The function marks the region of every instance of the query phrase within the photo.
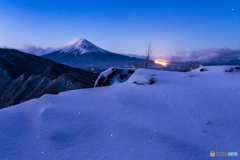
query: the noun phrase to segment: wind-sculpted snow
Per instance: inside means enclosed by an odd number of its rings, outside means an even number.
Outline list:
[[[239,133],[240,135],[240,111],[239,107],[240,101],[240,85],[239,87],[240,72],[235,71],[230,73],[224,71],[237,66],[216,66],[206,67],[204,66],[190,72],[172,72],[144,69],[138,69],[134,73],[126,82],[116,85],[87,89],[76,90],[63,92],[58,95],[45,95],[38,99],[34,99],[12,107],[0,110],[0,151],[0,155],[1,159],[32,159],[36,160],[45,159],[92,159],[96,160],[101,159],[146,159],[167,160],[171,159],[188,160],[200,160],[211,159],[210,154],[211,151],[220,152],[239,152],[240,144]],[[153,77],[155,81],[154,85],[148,83]],[[202,67],[208,71],[201,72]],[[227,157],[217,157],[217,159],[222,159]]]

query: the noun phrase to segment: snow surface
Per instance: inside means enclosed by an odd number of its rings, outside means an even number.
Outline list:
[[[207,69],[207,72],[200,72],[200,68],[190,72],[173,72],[145,69],[138,69],[126,82],[110,86],[97,88],[85,89],[63,92],[58,95],[45,95],[38,99],[34,99],[24,103],[15,106],[0,110],[0,156],[3,160],[7,159],[11,160],[26,159],[73,159],[91,159],[95,160],[100,159],[125,159],[184,160],[197,160],[212,159],[210,156],[210,151],[221,152],[236,152],[240,153],[240,86],[240,72],[229,73],[224,71],[232,66],[215,66],[213,67],[201,67]],[[151,85],[147,83],[150,78],[154,78],[157,83]],[[133,84],[134,80],[145,85]],[[230,159],[239,159],[239,157],[227,157]],[[226,157],[217,157],[217,159],[226,159]]]

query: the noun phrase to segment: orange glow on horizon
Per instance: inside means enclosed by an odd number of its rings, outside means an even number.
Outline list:
[[[158,64],[160,64],[166,67],[167,63],[165,62],[159,61],[157,60],[153,61]]]

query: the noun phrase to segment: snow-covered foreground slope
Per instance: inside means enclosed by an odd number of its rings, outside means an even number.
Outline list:
[[[105,87],[77,90],[60,93],[59,95],[45,95],[38,99],[31,100],[16,106],[0,110],[0,159],[8,159],[12,160],[19,159],[94,159],[144,159],[169,160],[173,159],[186,160],[195,160],[212,159],[210,156],[210,151],[221,152],[236,152],[240,153],[240,76],[240,72],[228,73],[224,71],[230,67],[206,67],[208,72],[200,72],[199,69],[186,73],[139,69],[124,83]],[[147,83],[150,78],[155,78],[156,83],[151,85]],[[144,84],[138,86],[134,81]]]

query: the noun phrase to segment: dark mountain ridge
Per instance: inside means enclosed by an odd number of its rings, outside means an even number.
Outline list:
[[[48,59],[29,54],[12,49],[0,49],[0,77],[1,81],[0,86],[0,108],[11,106],[33,98],[37,98],[45,94],[57,94],[60,92],[73,89],[86,88],[93,87],[98,75],[94,73],[83,70],[79,68],[73,68],[66,65],[60,64]]]

